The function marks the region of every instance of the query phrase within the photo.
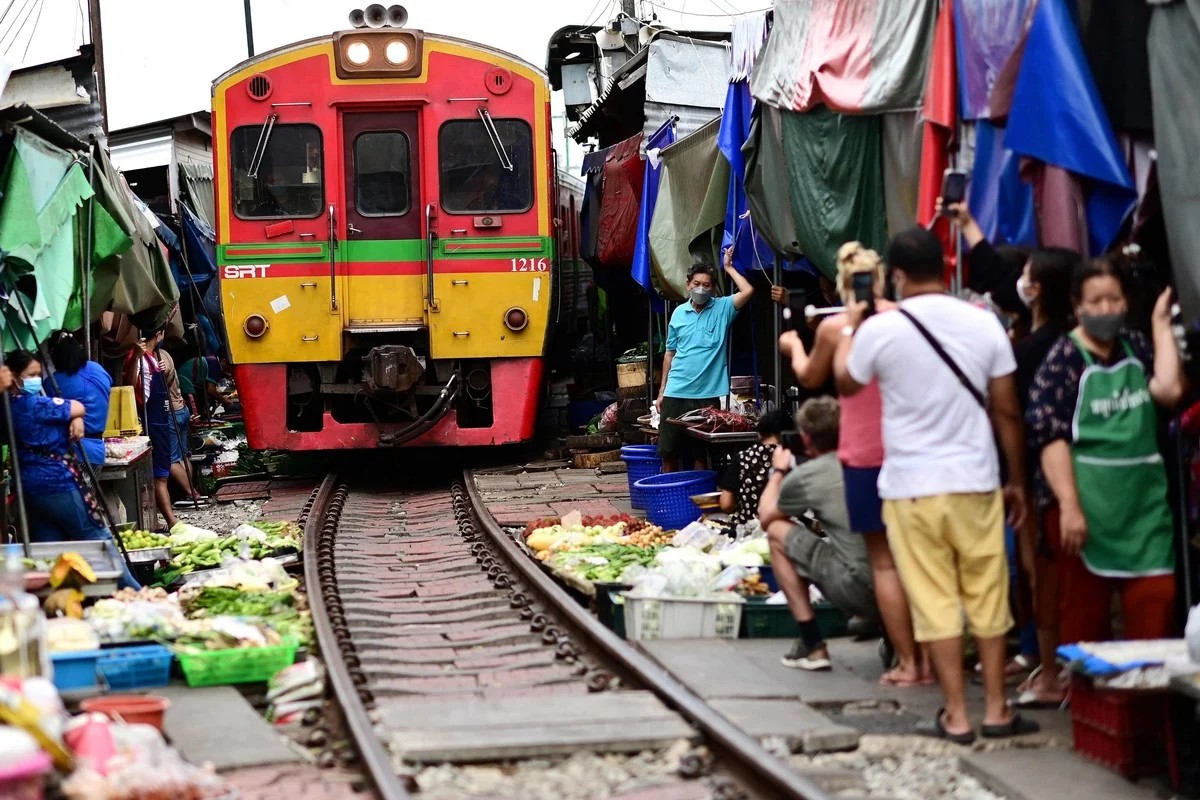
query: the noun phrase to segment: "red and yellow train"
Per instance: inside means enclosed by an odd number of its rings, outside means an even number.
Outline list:
[[[547,77],[540,69],[491,47],[402,27],[403,9],[371,7],[367,26],[286,46],[241,63],[213,83],[213,123],[218,254],[224,316],[248,437],[253,447],[299,450],[417,446],[494,445],[529,440],[534,434],[555,275],[555,183]]]

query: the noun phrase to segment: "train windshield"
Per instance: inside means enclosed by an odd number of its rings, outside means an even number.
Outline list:
[[[409,148],[408,140],[404,133],[397,131],[372,131],[363,133],[355,139],[354,150],[356,208],[359,213],[368,216],[402,215],[410,209]]]
[[[475,214],[486,213],[518,213],[531,209],[533,196],[533,164],[532,129],[524,120],[494,119],[494,128],[512,169],[503,163],[484,123],[477,119],[449,121],[439,130],[439,159],[442,206],[449,213]]]
[[[231,133],[230,146],[236,213],[239,218],[311,218],[321,214],[324,206],[323,197],[322,141],[319,127],[307,124],[277,124],[267,133],[261,125],[239,127]]]

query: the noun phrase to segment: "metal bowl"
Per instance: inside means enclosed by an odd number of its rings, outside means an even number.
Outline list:
[[[154,547],[156,548],[132,549],[126,551],[129,557],[130,563],[145,563],[161,561],[169,561],[171,557],[171,551],[170,547]]]
[[[719,508],[719,502],[721,493],[718,491],[690,496],[691,501],[702,510],[713,508]]]

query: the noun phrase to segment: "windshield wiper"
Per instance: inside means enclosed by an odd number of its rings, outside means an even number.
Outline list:
[[[260,133],[260,136],[251,159],[248,172],[248,177],[257,179],[262,160],[263,161],[273,128],[278,116],[279,115],[273,113],[268,116]]]
[[[510,172],[514,170],[514,166],[507,154],[504,144],[501,140],[490,114],[487,109],[480,107],[478,111],[480,118],[499,159],[501,167],[505,170]]]

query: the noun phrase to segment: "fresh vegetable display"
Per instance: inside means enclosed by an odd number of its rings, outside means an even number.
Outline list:
[[[223,587],[201,587],[185,589],[180,594],[180,605],[190,618],[220,616],[225,615],[243,617],[265,617],[277,612],[292,609],[295,603],[294,595],[289,592],[248,592],[233,588]]]
[[[121,531],[121,539],[126,549],[133,550],[166,547],[172,542],[169,536],[145,530]]]
[[[303,530],[299,524],[293,521],[268,521],[258,520],[247,524],[262,531],[270,537],[289,539],[297,542],[301,541]]]
[[[173,569],[185,574],[198,569],[212,568],[220,566],[230,557],[247,557],[255,560],[277,554],[299,552],[301,548],[297,541],[279,536],[268,536],[260,541],[244,540],[234,535],[196,543],[172,546],[173,557],[170,562]]]
[[[190,619],[233,617],[249,620],[268,626],[282,636],[292,638],[302,645],[307,645],[312,639],[313,633],[310,613],[301,607],[293,592],[247,591],[230,587],[187,587],[179,593],[180,605]]]
[[[597,544],[552,554],[548,557],[548,562],[553,567],[568,571],[584,580],[592,582],[616,582],[626,569],[635,565],[647,566],[653,563],[659,551],[658,547],[647,548],[621,544]]]

